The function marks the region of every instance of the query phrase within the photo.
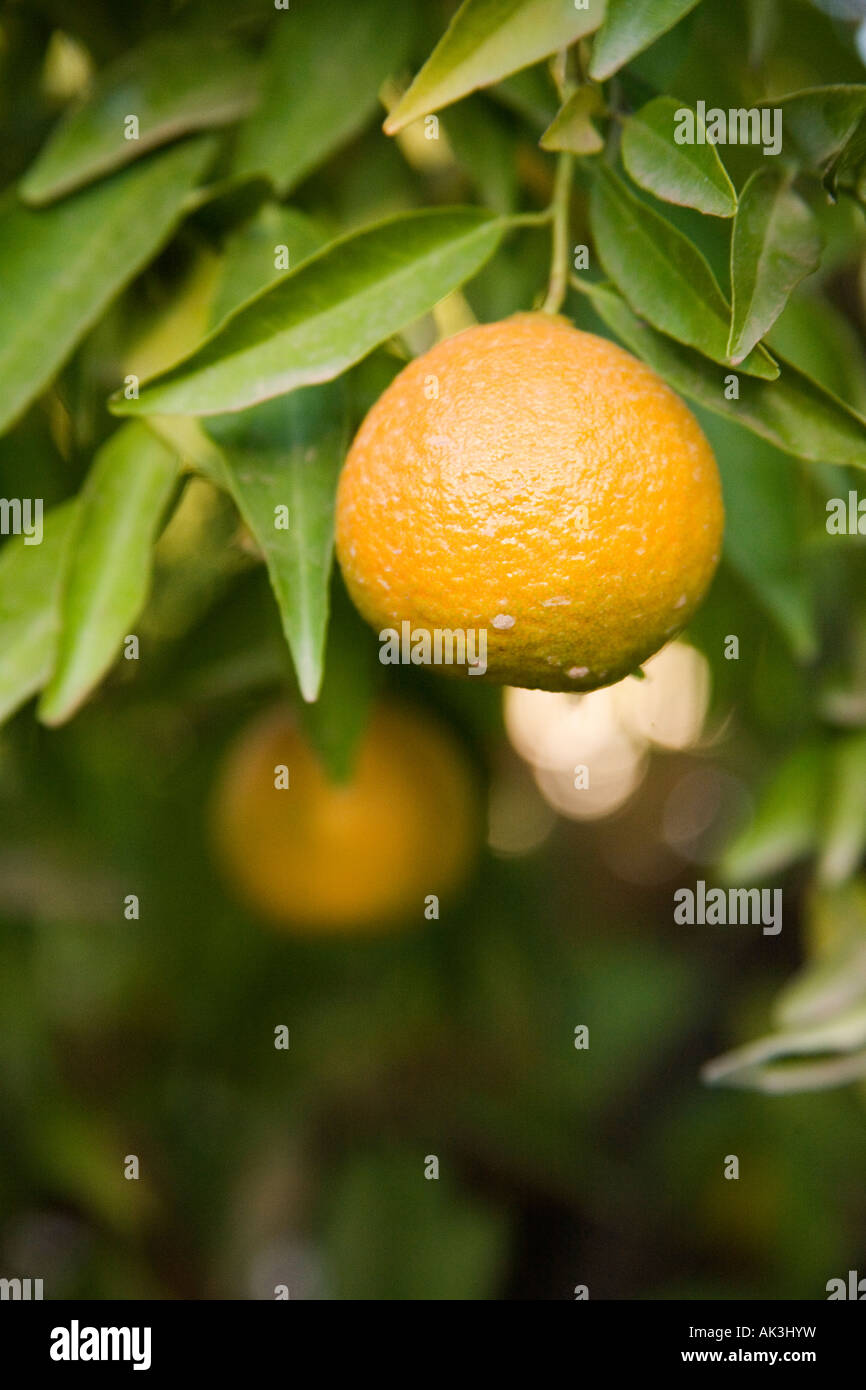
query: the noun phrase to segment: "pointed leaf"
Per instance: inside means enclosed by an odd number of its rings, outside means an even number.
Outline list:
[[[17,708],[43,687],[53,671],[60,623],[60,599],[63,573],[77,519],[78,502],[73,500],[51,510],[44,516],[42,541],[39,545],[27,544],[23,535],[10,540],[0,552],[0,723],[4,722]]]
[[[194,48],[187,33],[156,35],[103,70],[96,79],[91,95],[62,119],[18,187],[23,201],[37,206],[51,202],[128,163],[155,148],[192,131],[225,125],[249,111],[257,99],[257,67],[243,52],[208,34],[195,34]],[[134,116],[138,122],[138,138],[127,138],[127,117]]]
[[[790,187],[790,179],[782,169],[762,168],[753,173],[743,188],[734,225],[731,250],[732,318],[728,348],[729,359],[735,364],[739,363],[771,327],[781,313],[792,290],[819,265],[823,240],[815,218],[807,205]]]
[[[152,258],[182,216],[184,201],[214,149],[209,139],[199,139],[154,156],[50,209],[36,212],[8,200],[0,213],[0,263],[3,267],[3,293],[0,302],[0,431],[6,428],[40,392],[121,287]]]
[[[673,97],[660,95],[623,122],[622,158],[627,171],[637,184],[664,201],[697,209],[706,214],[725,218],[734,216],[737,205],[736,193],[714,146],[710,143],[683,145],[675,142],[677,113],[686,108]],[[700,118],[694,112],[695,123]]]
[[[606,165],[601,164],[594,181],[591,198],[591,223],[595,245],[601,263],[634,310],[663,332],[721,363],[726,362],[730,312],[727,301],[700,250],[670,223],[634,197]],[[746,358],[741,370],[769,379],[779,376],[777,367],[761,348]]]
[[[411,36],[411,6],[393,4],[391,0],[328,0],[327,4],[301,6],[278,16],[268,56],[268,75],[261,105],[240,131],[233,169],[238,174],[267,173],[281,197],[367,123],[378,107],[378,92],[385,79],[401,67],[407,55]]]
[[[329,582],[332,565],[336,484],[348,440],[347,398],[344,383],[333,383],[304,389],[237,413],[204,420],[204,434],[220,448],[220,481],[228,489],[263,553],[303,698],[314,701],[321,686],[324,648],[329,612]],[[214,315],[222,317],[287,273],[274,268],[275,246],[286,246],[292,267],[320,249],[326,237],[310,219],[291,209],[267,206],[228,243],[223,280]]]
[[[333,379],[379,343],[431,309],[443,297],[473,275],[494,251],[508,222],[477,209],[455,207],[402,215],[334,242],[231,315],[194,355],[142,387],[138,401],[114,397],[111,407],[116,414],[155,413],[217,414],[241,409],[303,386]]]
[[[73,714],[107,672],[147,597],[153,543],[178,477],[178,460],[145,425],[135,422],[120,429],[99,449],[81,495],[81,507],[61,602],[62,625],[55,671],[40,700],[38,715],[48,725],[61,724]]]
[[[603,321],[630,350],[655,369],[674,389],[711,410],[736,421],[795,457],[813,461],[866,468],[866,420],[791,364],[782,361],[782,374],[776,382],[763,382],[748,378],[738,378],[739,399],[728,399],[725,393],[726,374],[699,354],[658,333],[634,315],[624,299],[609,285],[594,285],[582,280],[580,286]]]
[[[607,11],[605,21],[594,42],[590,74],[594,80],[601,81],[606,79],[671,28],[695,6],[697,0],[634,0],[608,0]]]
[[[579,9],[564,0],[465,0],[439,43],[383,127],[392,135],[418,118],[442,108],[478,88],[485,87],[564,48],[600,26],[604,10],[604,0],[588,0],[587,8]]]
[[[709,1084],[744,1087],[770,1094],[787,1094],[839,1086],[866,1077],[866,1008],[862,1004],[816,1026],[777,1033],[735,1050],[706,1064],[702,1069],[702,1079]]]
[[[264,555],[303,697],[314,701],[320,687],[328,608],[328,585],[332,565],[336,487],[348,440],[344,385],[339,382],[300,390],[241,413],[208,420],[204,428],[222,452],[228,486]]]
[[[600,152],[604,146],[604,141],[592,121],[592,116],[598,114],[605,108],[600,89],[587,84],[578,88],[566,101],[539,141],[543,148],[553,151],[566,151],[581,155],[588,155]]]

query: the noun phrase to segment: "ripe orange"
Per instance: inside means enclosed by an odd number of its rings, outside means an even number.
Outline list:
[[[353,776],[347,784],[331,783],[285,707],[268,711],[243,731],[228,755],[217,784],[212,813],[216,853],[240,899],[269,920],[300,930],[330,929],[339,931],[393,927],[411,918],[423,922],[427,895],[446,895],[465,878],[478,842],[479,810],[474,780],[458,745],[440,725],[408,708],[384,703],[375,711],[359,749]],[[275,784],[277,767],[288,768],[288,789],[278,789]]]
[[[373,627],[417,632],[460,629],[486,633],[488,677],[512,684],[554,690],[589,690],[623,678],[684,627],[706,592],[719,558],[723,525],[720,481],[711,449],[691,412],[652,370],[619,347],[545,313],[525,313],[499,323],[473,327],[441,343],[403,369],[372,408],[355,438],[340,478],[337,506],[337,552],[353,602]],[[466,674],[465,667],[441,666],[444,672]]]

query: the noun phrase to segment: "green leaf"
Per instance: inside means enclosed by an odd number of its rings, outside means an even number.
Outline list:
[[[223,454],[227,485],[263,553],[304,699],[316,700],[321,682],[328,609],[328,584],[332,565],[336,485],[348,441],[345,389],[340,382],[303,389],[238,414],[211,419],[204,426]]]
[[[815,600],[810,572],[805,563],[805,543],[811,518],[809,504],[798,506],[799,498],[792,494],[791,464],[781,452],[762,439],[730,421],[699,409],[699,420],[713,448],[722,477],[726,518],[724,553],[726,560],[748,585],[757,603],[775,620],[797,659],[804,662],[814,658],[817,647]],[[756,520],[760,518],[760,544],[755,543]]]
[[[195,354],[142,387],[138,401],[114,397],[111,408],[118,414],[153,413],[217,414],[238,410],[303,386],[333,379],[385,339],[428,311],[443,297],[473,275],[494,251],[508,222],[474,208],[447,208],[402,215],[337,240],[230,316]]]
[[[607,274],[614,280],[634,311],[642,315],[656,328],[718,362],[726,363],[730,308],[706,260],[694,244],[665,219],[634,197],[606,165],[599,165],[591,196],[591,223],[596,252]],[[746,358],[741,370],[770,380],[778,376],[778,369],[762,348]]]
[[[220,479],[234,499],[263,554],[304,700],[315,701],[321,687],[324,649],[329,611],[329,582],[333,559],[334,517],[337,478],[348,442],[347,393],[342,382],[302,389],[235,414],[204,421],[205,434],[220,448]],[[228,242],[223,280],[214,313],[222,317],[287,273],[274,268],[275,248],[286,246],[292,267],[320,249],[325,236],[306,216],[291,209],[269,206]],[[288,526],[276,526],[278,515]]]
[[[808,934],[814,944],[814,956],[784,988],[772,1009],[777,1032],[714,1060],[702,1070],[706,1082],[746,1087],[777,1094],[838,1086],[866,1077],[866,922],[863,885],[857,880],[833,891],[823,890],[810,895]]]
[[[189,34],[158,34],[105,69],[97,77],[91,95],[62,119],[18,187],[23,201],[37,206],[54,201],[156,148],[187,133],[230,123],[251,109],[257,98],[257,67],[244,53],[215,37],[197,33],[192,47]],[[138,118],[138,138],[126,138],[126,122],[129,115]]]
[[[604,10],[604,0],[589,0],[586,9],[578,9],[566,0],[465,0],[436,48],[385,123],[386,134],[395,134],[413,121],[452,103],[474,90],[492,84],[564,48],[600,26]]]
[[[702,1079],[709,1084],[744,1087],[770,1094],[788,1094],[844,1085],[866,1077],[866,1006],[861,1004],[815,1026],[788,1030],[765,1037],[713,1060],[702,1068]]]
[[[213,323],[219,323],[248,300],[289,272],[276,266],[278,248],[286,247],[290,271],[296,269],[303,261],[320,249],[327,238],[308,217],[295,209],[270,203],[264,206],[252,220],[231,238],[226,244],[224,269],[213,311]]]
[[[63,572],[78,514],[78,502],[74,500],[47,512],[43,521],[43,537],[39,545],[27,544],[24,534],[8,541],[0,554],[0,724],[22,704],[41,689],[50,677],[54,666],[60,622],[60,598]]]
[[[812,852],[818,839],[824,776],[824,749],[815,743],[798,748],[781,763],[761,792],[752,818],[727,847],[720,865],[722,876],[728,882],[747,884],[787,868],[790,864]]]
[[[517,190],[517,173],[512,133],[495,106],[480,96],[467,98],[451,108],[443,121],[446,136],[458,162],[477,187],[486,205],[497,213],[508,214],[514,210]]]
[[[48,725],[58,725],[73,715],[107,671],[147,598],[153,542],[178,477],[178,459],[144,425],[135,422],[116,431],[97,453],[81,495],[81,507],[61,602],[62,623],[56,667],[39,703],[38,717]]]
[[[42,390],[85,332],[94,324],[113,297],[154,255],[182,216],[184,201],[213,150],[210,139],[193,140],[140,163],[50,209],[37,212],[8,201],[0,213],[0,253],[4,282],[0,311],[0,431],[6,428]]]
[[[837,156],[833,158],[823,174],[823,183],[834,202],[840,184],[847,188],[853,187],[855,195],[861,204],[864,202],[864,162],[866,162],[866,118],[863,118],[845,143]]]
[[[490,96],[530,125],[540,130],[546,128],[554,117],[558,105],[557,94],[548,65],[539,65],[522,69],[489,88]]]
[[[268,76],[261,105],[240,131],[233,169],[238,174],[267,173],[281,197],[367,123],[377,109],[379,90],[384,80],[401,66],[407,56],[411,34],[411,7],[386,0],[328,0],[327,4],[301,6],[278,16],[268,56]]]
[[[840,885],[855,872],[866,847],[866,741],[866,733],[844,738],[833,747],[830,763],[830,778],[825,816],[820,835],[819,878],[827,885]]]
[[[725,376],[699,354],[658,333],[634,315],[624,300],[609,285],[593,285],[583,279],[578,286],[590,299],[597,313],[625,346],[656,370],[674,389],[719,414],[731,418],[793,456],[815,462],[866,467],[866,420],[789,363],[782,361],[782,376],[773,383],[739,378],[739,399],[728,399],[725,394]]]
[[[542,148],[553,151],[565,151],[581,155],[588,155],[600,152],[605,147],[602,137],[593,123],[592,117],[604,110],[604,102],[599,88],[587,84],[580,87],[568,98],[542,136],[540,142]]]
[[[608,0],[607,11],[605,21],[594,42],[590,74],[593,79],[599,81],[606,79],[671,28],[695,6],[697,0],[634,0]]]
[[[774,354],[779,354],[862,414],[866,409],[866,367],[857,330],[849,318],[837,307],[821,296],[809,292],[792,296],[768,337],[768,343]]]
[[[840,155],[846,144],[854,135],[861,120],[866,113],[866,85],[840,84],[808,89],[763,102],[762,106],[782,110],[781,121],[786,155],[796,153],[809,167],[819,171]]]
[[[736,192],[714,146],[710,143],[682,145],[675,142],[677,112],[686,108],[673,97],[660,95],[623,122],[622,158],[627,171],[636,183],[663,201],[696,209],[706,214],[725,218],[734,216],[737,206]],[[699,119],[697,113],[693,113],[696,124]]]
[[[742,189],[733,230],[731,253],[732,317],[728,347],[728,358],[735,364],[741,362],[776,321],[797,284],[816,269],[820,261],[823,242],[816,220],[806,203],[791,189],[789,176],[779,168],[761,168],[752,174]]]

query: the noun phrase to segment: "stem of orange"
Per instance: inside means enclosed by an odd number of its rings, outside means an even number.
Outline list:
[[[558,157],[552,205],[552,251],[550,275],[546,297],[541,307],[543,312],[558,314],[566,294],[569,266],[569,208],[573,162],[573,155],[562,152]]]

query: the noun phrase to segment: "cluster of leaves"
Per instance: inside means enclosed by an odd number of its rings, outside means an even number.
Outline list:
[[[146,656],[131,682],[116,668],[112,695],[45,741],[20,718],[3,744],[0,810],[14,833],[4,848],[0,996],[8,1041],[3,1093],[3,1206],[27,1208],[55,1196],[87,1222],[91,1251],[54,1285],[92,1296],[239,1293],[245,1248],[292,1224],[274,1195],[281,1181],[328,1190],[317,1219],[337,1292],[348,1297],[495,1297],[507,1231],[506,1205],[579,1217],[617,1295],[630,1249],[635,1295],[677,1295],[730,1296],[726,1256],[740,1237],[754,1259],[736,1284],[743,1295],[816,1296],[826,1272],[851,1262],[851,1173],[863,1159],[862,1114],[831,1096],[794,1097],[776,1109],[747,1096],[695,1094],[694,1075],[728,986],[740,996],[741,944],[656,939],[667,904],[642,901],[614,922],[588,837],[558,865],[487,863],[484,891],[435,931],[403,942],[287,948],[247,923],[214,881],[200,820],[217,749],[249,694],[295,677],[321,747],[336,766],[364,718],[362,638],[330,578],[335,478],[351,431],[402,363],[441,330],[527,308],[545,295],[550,243],[590,245],[590,262],[563,304],[578,325],[618,338],[693,402],[721,463],[728,516],[723,569],[691,635],[712,661],[719,710],[737,710],[729,761],[745,783],[769,774],[755,817],[721,865],[738,884],[813,864],[808,926],[815,962],[778,1002],[778,1034],[717,1064],[710,1076],[768,1089],[813,1087],[862,1074],[865,913],[862,891],[866,568],[859,542],[826,535],[823,502],[854,487],[863,461],[863,73],[852,32],[803,0],[588,0],[469,0],[462,6],[425,0],[207,0],[200,3],[8,0],[0,28],[0,491],[47,501],[43,544],[8,539],[0,552],[0,720],[34,697],[43,723],[62,725],[91,698],[133,629]],[[782,106],[784,153],[674,143],[674,111]],[[550,884],[577,873],[582,913],[573,938],[551,904]],[[767,1190],[712,1182],[706,1177],[732,1144]],[[116,905],[132,882],[146,904],[147,936],[117,931]],[[153,1158],[140,1185],[122,1182],[117,1161],[134,1134]],[[441,1137],[443,1183],[407,1185],[433,1133]],[[291,1072],[269,1046],[275,1018],[292,1020]],[[575,1000],[594,1043],[574,1066]],[[471,1169],[484,1201],[451,1186],[460,1164]],[[719,657],[732,629],[742,639],[739,663]],[[269,622],[265,568],[283,627]]]
[[[803,720],[837,759],[848,745],[837,726],[863,723],[857,636],[865,618],[856,595],[863,564],[856,543],[829,545],[821,508],[866,462],[866,388],[858,301],[866,191],[866,90],[852,32],[803,2],[789,24],[778,6],[738,0],[729,8],[687,1],[467,0],[461,7],[301,0],[287,9],[260,3],[144,7],[128,27],[99,2],[79,5],[57,34],[54,4],[38,0],[4,18],[6,189],[0,202],[0,454],[7,494],[33,495],[22,462],[35,455],[49,502],[41,547],[11,539],[0,556],[0,719],[38,694],[37,717],[52,726],[70,719],[110,671],[129,631],[148,623],[148,593],[175,589],[170,635],[187,630],[254,556],[266,565],[300,693],[310,703],[322,692],[331,592],[335,477],[354,426],[409,353],[431,341],[431,324],[494,317],[541,302],[550,230],[555,258],[550,283],[563,285],[572,243],[590,245],[589,274],[572,276],[565,308],[579,324],[616,337],[694,403],[721,460],[729,518],[725,567],[773,623],[788,652],[775,678],[795,682],[812,662]],[[768,157],[757,144],[676,143],[677,114],[689,110],[701,134],[698,105],[782,112],[782,153]],[[338,629],[328,650],[333,682],[345,668]],[[328,716],[319,721],[319,738],[334,741]],[[356,730],[358,698],[343,717]],[[200,549],[191,579],[190,535]]]
[[[291,195],[373,116],[382,82],[405,70],[419,26],[412,6],[338,4],[274,12],[264,33],[260,6],[245,8],[224,28],[194,6],[102,67],[56,126],[3,203],[0,246],[7,282],[0,323],[0,426],[9,429],[46,390],[65,396],[58,374],[73,350],[168,242],[188,236],[191,217],[217,230],[216,266],[205,294],[199,273],[175,295],[161,356],[132,341],[109,405],[115,415],[140,417],[104,442],[79,499],[49,515],[39,561],[21,546],[4,557],[4,660],[0,678],[0,710],[5,715],[40,689],[39,717],[52,725],[70,717],[109,669],[146,596],[152,549],[184,468],[203,474],[231,495],[267,563],[303,696],[314,700],[320,690],[327,618],[335,477],[352,422],[346,373],[474,276],[526,214],[469,207],[412,210],[333,237]],[[457,150],[478,140],[478,165],[503,132],[464,97],[485,88],[536,116],[551,96],[540,61],[570,49],[560,78],[565,101],[540,138],[543,148],[578,152],[590,187],[589,221],[595,253],[610,282],[576,281],[607,328],[688,396],[802,459],[850,466],[864,463],[864,421],[844,401],[765,343],[797,284],[819,266],[823,239],[815,203],[822,189],[857,199],[863,191],[866,85],[832,85],[760,100],[782,110],[786,157],[769,162],[757,146],[739,146],[739,195],[713,144],[678,145],[673,138],[680,101],[665,93],[633,106],[648,84],[635,60],[690,11],[694,3],[602,4],[467,0],[384,124],[392,136],[448,106]],[[728,295],[709,264],[721,243],[706,222],[730,219]],[[342,75],[337,91],[301,82],[303,72],[329,64]],[[685,227],[657,211],[657,199],[694,217]],[[734,400],[718,367],[735,366],[741,378]],[[282,505],[292,514],[287,531],[275,530],[273,509]]]

